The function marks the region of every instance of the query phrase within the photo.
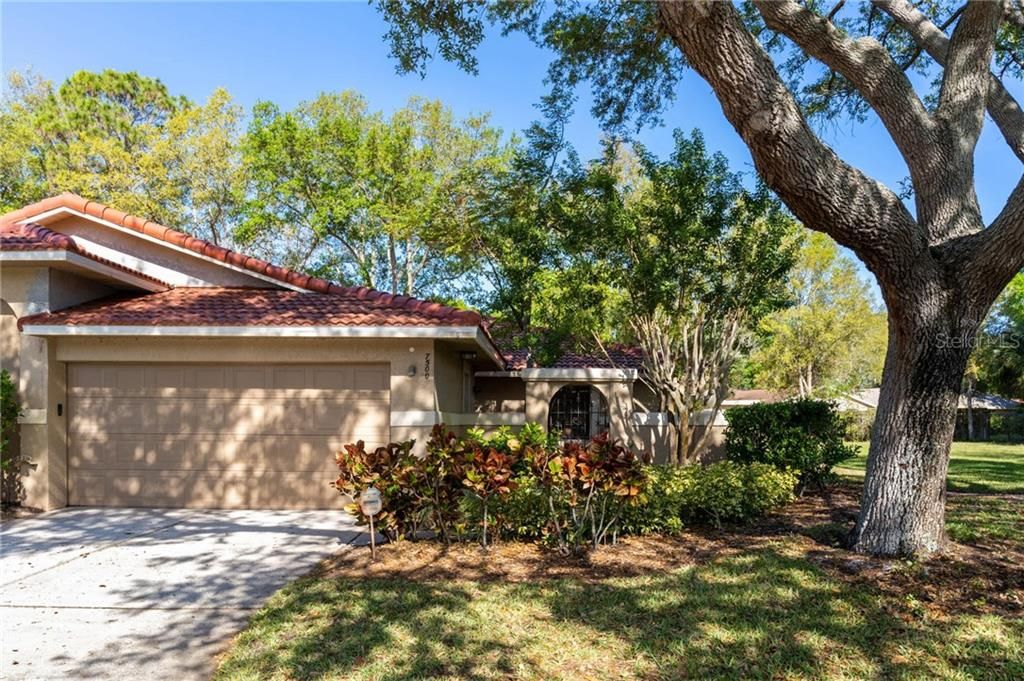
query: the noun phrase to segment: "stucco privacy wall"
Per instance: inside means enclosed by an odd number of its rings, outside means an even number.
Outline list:
[[[166,242],[154,242],[136,233],[100,224],[94,219],[85,218],[72,214],[46,226],[52,230],[75,237],[76,243],[87,251],[138,270],[158,279],[179,286],[241,286],[271,288],[277,286],[258,277],[234,270],[221,263],[207,261],[190,251],[176,249]]]
[[[569,385],[591,385],[602,393],[607,403],[609,410],[609,435],[613,438],[618,439],[630,446],[636,446],[639,441],[638,434],[632,420],[632,408],[633,402],[631,381],[613,380],[605,381],[590,379],[585,381],[577,380],[529,380],[525,381],[526,391],[525,408],[527,422],[536,422],[547,427],[551,400],[560,388]]]
[[[476,376],[475,381],[475,407],[478,412],[500,413],[507,412],[525,412],[525,385],[521,378],[504,376]]]

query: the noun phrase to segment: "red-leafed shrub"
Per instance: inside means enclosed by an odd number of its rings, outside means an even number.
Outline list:
[[[474,444],[462,454],[462,482],[469,492],[479,500],[482,510],[482,545],[487,548],[488,514],[488,505],[492,498],[506,496],[518,486],[512,479],[513,473],[512,467],[519,458],[513,454],[501,452],[493,447],[484,447]]]
[[[368,523],[357,502],[359,495],[371,486],[375,487],[380,491],[384,508],[375,518],[375,529],[391,540],[413,535],[422,523],[422,506],[417,488],[419,463],[412,453],[413,441],[394,443],[367,452],[364,442],[360,440],[354,444],[345,445],[344,451],[336,453],[336,458],[339,474],[333,485],[340,492],[350,496],[354,501],[345,508],[363,524]]]

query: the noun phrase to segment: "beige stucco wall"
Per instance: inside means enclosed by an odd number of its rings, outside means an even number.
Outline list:
[[[459,355],[458,351],[443,342],[435,342],[433,369],[437,393],[437,411],[459,413],[464,412],[464,372],[465,364]]]
[[[526,385],[520,377],[475,377],[475,410],[479,412],[524,412],[526,401]]]
[[[18,388],[23,411],[17,439],[20,452],[35,468],[24,477],[25,498],[22,504],[35,508],[49,509],[66,505],[66,410],[65,365],[56,359],[55,342],[42,338],[26,337],[17,331],[17,320],[27,315],[56,310],[108,295],[112,290],[95,280],[79,276],[71,272],[47,267],[6,263],[0,269],[0,297],[8,314],[3,315],[3,367],[10,370]]]
[[[609,433],[612,438],[618,439],[630,446],[635,446],[637,435],[632,419],[632,383],[624,381],[606,381],[531,380],[525,382],[526,412],[526,421],[540,423],[547,428],[550,402],[560,388],[569,385],[591,385],[601,392],[607,402],[609,410]]]
[[[439,359],[432,340],[383,339],[209,338],[99,337],[63,337],[55,339],[21,336],[21,360],[26,407],[44,410],[43,423],[22,425],[22,447],[40,467],[26,478],[27,505],[45,508],[61,507],[67,503],[66,438],[66,390],[64,384],[67,364],[81,362],[282,363],[381,362],[390,366],[390,439],[395,441],[413,439],[422,447],[432,426],[431,418],[439,412],[437,363]],[[440,362],[449,368],[453,361],[443,355]],[[56,406],[62,404],[62,417],[56,417]],[[415,375],[410,376],[410,367],[415,367]]]
[[[124,232],[80,216],[68,216],[46,224],[51,230],[77,237],[81,246],[89,250],[89,245],[81,240],[96,244],[161,267],[182,273],[197,280],[187,285],[197,285],[232,286],[272,287],[274,284],[253,276],[229,268],[221,264],[210,262],[187,252],[176,249],[165,243],[154,242],[132,232]],[[160,272],[153,272],[154,276],[162,280]]]

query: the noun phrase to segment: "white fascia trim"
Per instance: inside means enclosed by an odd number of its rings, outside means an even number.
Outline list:
[[[670,424],[669,414],[665,412],[634,412],[632,416],[634,424],[641,426],[665,426]]]
[[[494,362],[497,366],[502,367],[505,365],[504,358],[493,342],[481,328],[477,327],[475,337],[477,343],[483,350]]]
[[[62,206],[22,220],[20,222],[29,222],[41,220],[60,215],[71,215],[80,217],[108,227],[124,234],[142,239],[186,255],[200,259],[208,262],[269,283],[281,287],[300,292],[304,292],[308,290],[262,274],[207,256],[171,243],[125,227],[80,211]]]
[[[26,324],[22,329],[26,335],[41,336],[152,336],[175,337],[259,337],[344,338],[420,338],[475,339],[478,328],[471,327],[362,326],[135,326],[97,325],[67,326]]]
[[[176,287],[212,287],[216,285],[206,280],[190,276],[176,269],[156,264],[81,237],[74,237],[77,245],[91,255],[102,258],[151,277],[167,282]]]
[[[474,374],[476,377],[493,378],[520,378],[520,371],[479,371]]]
[[[595,368],[533,368],[521,370],[520,374],[524,381],[561,380],[587,382],[599,381],[603,382],[632,381],[636,380],[639,372],[635,369]]]
[[[12,251],[0,252],[0,262],[20,262],[63,263],[70,264],[113,279],[153,292],[166,290],[167,286],[104,264],[82,255],[64,250],[52,250],[48,251]]]

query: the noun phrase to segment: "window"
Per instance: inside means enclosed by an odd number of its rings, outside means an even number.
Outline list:
[[[556,393],[550,402],[548,427],[550,432],[557,432],[563,440],[588,440],[594,436],[607,431],[609,423],[607,403],[600,391],[589,385],[565,386]]]

